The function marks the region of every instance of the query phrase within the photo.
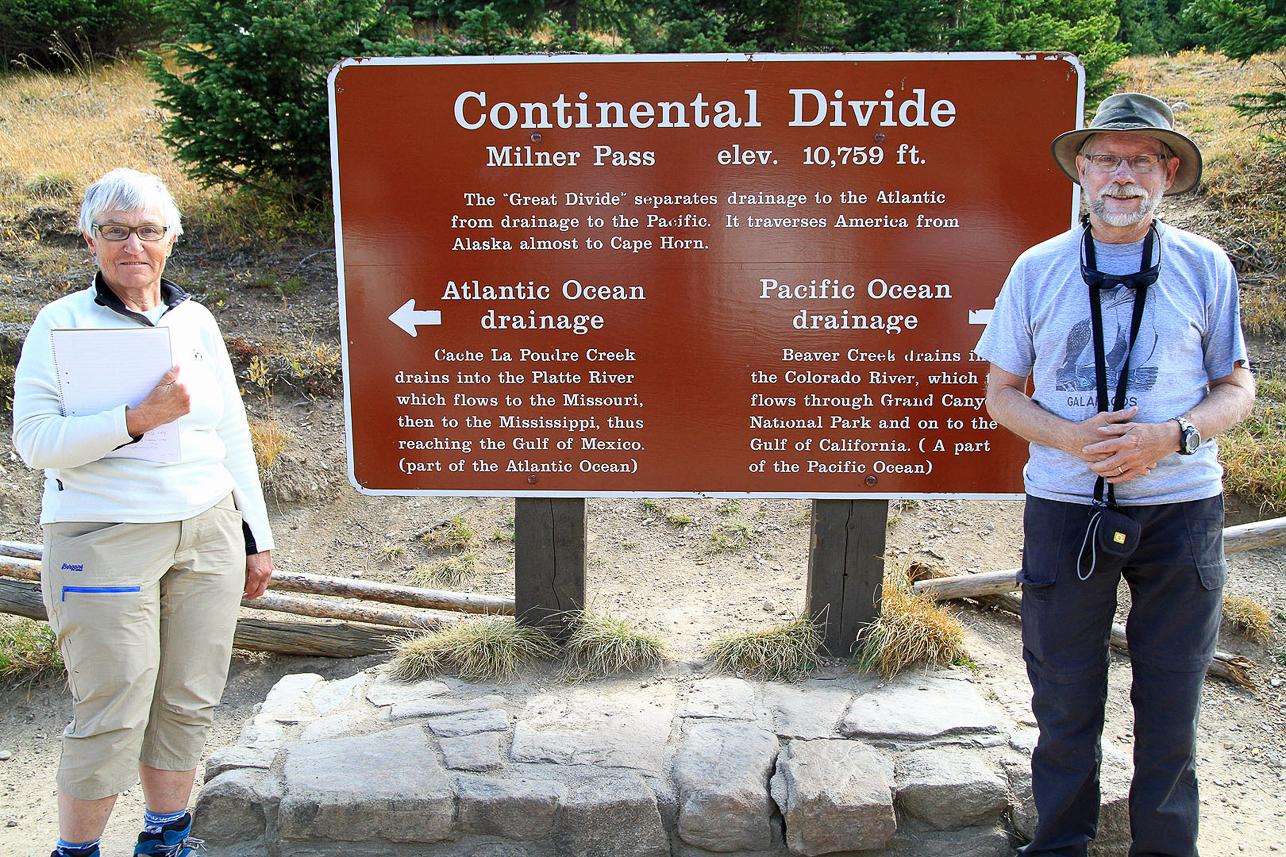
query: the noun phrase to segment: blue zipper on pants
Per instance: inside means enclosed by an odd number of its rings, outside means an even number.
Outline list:
[[[64,586],[62,589],[62,596],[61,600],[65,602],[67,593],[106,594],[124,593],[141,592],[141,586],[123,587],[100,587],[78,586]]]

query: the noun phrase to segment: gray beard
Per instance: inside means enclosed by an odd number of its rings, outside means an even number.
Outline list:
[[[1143,222],[1153,215],[1159,206],[1163,197],[1163,192],[1153,196],[1148,196],[1134,213],[1115,213],[1108,210],[1104,201],[1106,195],[1101,193],[1097,199],[1087,201],[1090,212],[1109,226],[1118,227],[1124,227],[1133,226]]]

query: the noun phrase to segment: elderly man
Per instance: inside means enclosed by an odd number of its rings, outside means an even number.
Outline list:
[[[987,402],[992,417],[1031,444],[1024,475],[1023,646],[1040,734],[1031,765],[1039,827],[1023,855],[1085,855],[1098,827],[1100,743],[1107,687],[1109,635],[1121,577],[1131,589],[1127,633],[1131,657],[1135,771],[1130,794],[1131,856],[1195,857],[1199,807],[1194,761],[1201,684],[1216,644],[1224,583],[1222,474],[1213,437],[1247,416],[1254,402],[1254,384],[1241,331],[1236,278],[1227,255],[1212,242],[1157,221],[1155,213],[1164,192],[1188,192],[1201,176],[1201,156],[1194,142],[1173,130],[1173,112],[1156,98],[1130,92],[1105,99],[1089,128],[1061,134],[1051,145],[1056,163],[1083,190],[1088,222],[1024,252],[1012,269],[976,351],[990,362]]]

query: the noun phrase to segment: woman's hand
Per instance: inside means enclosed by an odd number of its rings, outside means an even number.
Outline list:
[[[250,599],[257,598],[265,593],[272,574],[273,569],[270,551],[263,551],[246,556],[246,574],[243,598]]]
[[[130,436],[136,438],[157,427],[172,422],[189,413],[191,409],[190,398],[185,384],[179,380],[180,367],[176,365],[163,376],[158,383],[136,407],[126,409],[126,427]]]

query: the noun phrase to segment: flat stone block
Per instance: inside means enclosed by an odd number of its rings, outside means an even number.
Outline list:
[[[436,696],[440,696],[449,692],[449,687],[442,682],[430,679],[411,683],[405,683],[390,678],[387,672],[381,672],[371,682],[366,691],[366,699],[373,705],[380,707],[389,706],[394,704]]]
[[[371,680],[371,675],[362,672],[345,679],[334,681],[324,681],[316,685],[309,694],[309,701],[319,715],[328,715],[357,704],[362,700],[367,686]]]
[[[274,750],[280,747],[284,740],[285,730],[283,725],[270,719],[265,722],[259,722],[257,718],[253,718],[245,723],[238,739],[239,746],[265,750]]]
[[[778,757],[777,769],[771,781],[771,793],[784,817],[786,843],[791,852],[809,857],[836,852],[870,850],[884,847],[896,830],[892,787],[889,781],[887,760],[875,751],[855,741],[832,739],[790,742]]]
[[[314,710],[309,700],[309,695],[313,688],[324,681],[320,675],[313,673],[286,675],[278,681],[268,693],[255,719],[261,722],[270,720],[289,725],[311,718],[314,714]]]
[[[351,735],[369,728],[374,721],[375,713],[379,710],[364,706],[358,709],[343,710],[317,719],[307,724],[300,734],[300,740],[305,742],[323,740]]]
[[[559,857],[669,857],[670,851],[667,835],[662,823],[655,796],[640,776],[633,774],[606,774],[592,777],[586,782],[571,789],[565,798],[555,827],[554,842]]]
[[[716,852],[751,851],[767,849],[773,844],[772,816],[775,808],[767,784],[774,770],[779,747],[777,736],[751,724],[715,721],[695,724],[689,730],[674,760],[674,781],[677,789],[679,809],[677,828],[680,837],[685,843]]]
[[[968,827],[947,831],[940,831],[912,822],[897,831],[886,850],[878,852],[877,857],[1012,857],[1015,849],[1010,837],[999,825]]]
[[[628,768],[657,773],[664,768],[673,715],[673,691],[667,688],[654,686],[624,692],[606,693],[585,688],[559,694],[543,694],[532,699],[518,718],[511,748],[511,761]]]
[[[496,732],[485,732],[459,737],[443,737],[439,742],[447,768],[454,770],[475,771],[484,771],[500,767],[503,763],[500,753],[500,735]]]
[[[461,832],[477,835],[496,836],[511,840],[526,841],[543,839],[549,836],[556,821],[559,807],[567,791],[566,786],[559,782],[521,777],[509,778],[462,777],[457,778],[456,791],[459,803],[458,825]]]
[[[193,831],[195,836],[216,845],[222,845],[259,840],[267,836],[270,823],[276,820],[281,797],[280,785],[275,777],[267,771],[253,768],[240,768],[227,771],[207,781],[202,787],[194,809]]]
[[[427,724],[433,734],[439,737],[455,737],[491,731],[502,731],[507,729],[509,724],[508,716],[504,711],[496,709],[487,709],[479,711],[470,711],[428,719]]]
[[[450,834],[454,815],[454,794],[428,737],[419,726],[406,726],[365,736],[292,744],[287,747],[284,795],[281,805],[281,836],[285,839],[317,839],[354,842],[373,840],[426,843],[442,840]]]
[[[215,749],[207,758],[204,768],[204,782],[209,782],[228,770],[247,768],[266,770],[270,767],[277,751],[273,750],[237,745]]]
[[[492,708],[501,709],[505,703],[505,698],[499,695],[489,694],[475,699],[463,700],[448,698],[435,698],[431,697],[392,704],[390,712],[390,719],[395,721],[401,719],[443,716]]]
[[[948,748],[929,748],[909,754],[898,760],[896,768],[897,801],[904,810],[939,830],[983,825],[997,821],[1008,805],[1008,782],[974,753]]]
[[[847,737],[925,740],[946,736],[998,733],[999,728],[973,684],[969,681],[932,676],[904,676],[897,678],[884,687],[870,690],[855,697],[841,721],[839,731]]]
[[[690,718],[712,718],[742,720],[755,720],[755,701],[754,686],[742,679],[727,677],[717,677],[697,680],[691,683],[679,706],[678,716]]]
[[[775,730],[779,737],[812,739],[821,738],[832,738],[838,735],[838,723],[853,697],[852,691],[840,688],[807,686],[801,688],[783,684],[770,684],[765,686],[764,695],[765,704],[772,715]]]

